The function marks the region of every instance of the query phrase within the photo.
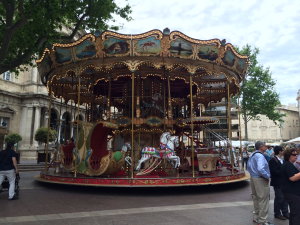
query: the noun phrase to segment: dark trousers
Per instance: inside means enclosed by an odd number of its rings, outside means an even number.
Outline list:
[[[246,168],[246,171],[247,169],[247,163],[249,158],[243,158],[243,167]],[[245,166],[246,163],[246,167]]]
[[[284,196],[286,200],[287,201],[290,208],[290,214],[289,225],[299,225],[300,219],[300,196],[290,193],[283,193]]]
[[[279,216],[283,215],[284,216],[289,215],[288,208],[288,204],[282,192],[282,189],[277,187],[274,187],[275,196],[274,203],[274,216]]]

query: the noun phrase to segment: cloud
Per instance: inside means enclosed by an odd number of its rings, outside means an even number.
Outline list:
[[[298,67],[300,60],[299,54],[300,44],[299,38],[300,34],[299,24],[300,18],[300,0],[280,1],[268,0],[262,1],[258,0],[254,1],[242,0],[229,1],[191,0],[182,1],[176,0],[147,0],[143,1],[131,0],[128,2],[121,2],[116,4],[128,4],[133,5],[132,22],[126,22],[120,19],[118,21],[124,23],[124,28],[119,33],[134,34],[142,33],[154,29],[158,29],[162,30],[166,27],[170,27],[171,31],[178,30],[187,35],[193,38],[205,40],[214,38],[225,39],[234,45],[242,46],[248,44],[258,47],[261,52],[258,58],[260,63],[265,67],[269,67],[272,73],[272,77],[277,81],[276,90],[280,93],[282,104],[296,103],[296,97],[298,89],[300,89],[300,73]]]

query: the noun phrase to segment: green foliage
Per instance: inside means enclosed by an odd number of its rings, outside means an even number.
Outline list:
[[[5,143],[11,143],[15,144],[22,140],[22,139],[21,135],[20,135],[16,133],[12,133],[8,135],[6,135],[4,139]]]
[[[131,7],[127,4],[124,8],[120,7],[112,0],[82,0],[78,1],[70,0],[10,0],[10,1],[0,1],[0,74],[8,70],[17,74],[21,71],[28,70],[27,66],[32,66],[33,60],[37,59],[43,51],[45,47],[49,47],[56,42],[69,42],[73,40],[76,33],[87,30],[93,34],[97,29],[103,31],[108,29],[113,30],[118,30],[121,26],[113,25],[107,25],[115,22],[114,16],[118,16],[128,21],[132,19],[129,15],[131,12]],[[68,29],[68,34],[63,28],[64,27]]]
[[[45,143],[45,144],[47,143],[47,139],[48,129],[47,127],[42,127],[40,128],[36,131],[36,132],[34,137],[35,141]],[[56,140],[57,138],[57,132],[55,130],[51,130],[50,128],[49,135],[49,142],[52,142]]]
[[[241,113],[245,122],[246,128],[248,120],[260,120],[260,115],[265,115],[277,125],[280,126],[283,121],[285,114],[279,112],[276,107],[282,106],[279,99],[279,94],[276,92],[275,87],[276,81],[272,79],[271,72],[269,67],[265,68],[257,62],[257,57],[260,51],[257,47],[252,48],[248,44],[241,49],[238,47],[234,47],[238,52],[243,55],[248,55],[250,60],[250,64],[247,72],[246,77],[241,85],[241,100],[240,104],[241,108]],[[246,140],[247,138],[247,128],[246,130]]]

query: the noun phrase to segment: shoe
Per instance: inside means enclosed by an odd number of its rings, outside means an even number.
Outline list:
[[[266,223],[260,223],[257,225],[275,225],[275,224],[268,222],[264,222]]]
[[[290,218],[289,215],[284,215],[285,218],[288,219]]]
[[[253,217],[253,222],[258,223],[258,219],[254,219]]]
[[[16,200],[20,198],[14,195],[13,198],[9,199],[10,200]]]
[[[284,216],[278,215],[280,216],[273,216],[276,218],[282,220],[286,220],[286,217]]]

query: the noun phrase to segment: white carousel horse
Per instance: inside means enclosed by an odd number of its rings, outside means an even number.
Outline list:
[[[179,138],[176,136],[172,137],[171,138],[167,143],[166,146],[166,159],[175,167],[173,167],[174,169],[180,166],[180,158],[177,156],[176,155],[174,150],[176,149],[174,148],[179,146]],[[175,165],[171,162],[174,161],[175,163]]]
[[[125,154],[126,154],[129,148],[130,151],[131,150],[131,146],[130,142],[127,142],[123,145],[122,150]],[[125,160],[131,167],[132,160],[130,156],[126,156],[125,159]]]
[[[175,163],[174,168],[176,168],[181,165],[180,164],[180,159],[177,155],[176,157],[174,150],[176,145],[177,148],[179,142],[177,136],[171,137],[169,132],[168,132],[161,134],[161,138],[160,143],[161,149],[165,149],[164,153],[159,152],[156,148],[152,147],[147,147],[143,148],[141,153],[142,155],[141,159],[139,161],[138,165],[135,170],[139,170],[141,166],[142,163],[148,160],[153,157],[156,158],[165,158],[169,161],[174,161]]]

